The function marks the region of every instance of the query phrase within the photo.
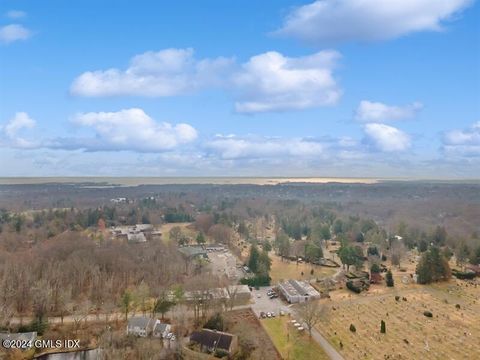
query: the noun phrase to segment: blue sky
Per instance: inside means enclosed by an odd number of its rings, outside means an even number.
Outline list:
[[[240,2],[212,1],[43,1],[1,0],[0,11],[0,176],[332,176],[454,178],[479,178],[480,169],[480,8],[474,0],[396,0],[244,1]]]

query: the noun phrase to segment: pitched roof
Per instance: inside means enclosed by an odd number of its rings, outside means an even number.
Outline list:
[[[206,255],[208,253],[202,247],[196,246],[183,246],[185,247],[181,247],[178,249],[184,256],[189,257],[193,257],[202,255]]]
[[[133,327],[146,328],[151,325],[152,327],[154,321],[152,318],[142,317],[133,317],[129,319],[128,320],[128,325],[129,327]]]
[[[36,339],[37,333],[38,332],[28,332],[24,333],[0,333],[0,340],[18,340],[27,341]]]
[[[230,350],[230,346],[234,335],[228,333],[207,329],[201,329],[203,330],[191,332],[190,341],[198,343],[209,348],[222,349],[228,351]]]
[[[169,325],[170,324],[162,323],[157,323],[154,329],[154,332],[158,332],[162,333],[166,331],[166,330]]]

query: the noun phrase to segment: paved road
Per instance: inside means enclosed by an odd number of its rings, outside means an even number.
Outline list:
[[[331,360],[344,360],[344,359],[340,353],[320,334],[315,328],[313,328],[311,334],[313,339],[320,345]],[[303,324],[303,328],[307,328],[307,324]]]

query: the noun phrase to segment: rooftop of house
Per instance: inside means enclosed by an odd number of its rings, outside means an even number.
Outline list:
[[[184,256],[191,257],[202,255],[206,255],[207,253],[205,249],[203,247],[199,246],[183,246],[185,247],[180,247],[179,250]]]
[[[36,339],[37,335],[37,332],[27,332],[23,333],[0,333],[0,340],[11,340],[30,341]]]
[[[145,329],[149,326],[154,326],[152,325],[156,322],[155,321],[153,318],[145,317],[133,317],[129,319],[128,320],[128,327],[138,327],[144,329]]]
[[[162,333],[166,331],[169,325],[170,324],[164,323],[158,323],[155,325],[154,332],[160,332]]]
[[[214,330],[206,329],[201,329],[203,330],[193,332],[190,337],[190,341],[194,342],[212,349],[221,349],[229,351],[234,335],[227,333]]]

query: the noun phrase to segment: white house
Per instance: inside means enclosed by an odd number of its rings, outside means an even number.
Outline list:
[[[171,325],[166,323],[157,322],[153,330],[153,334],[151,334],[155,337],[161,338],[165,338],[167,334],[171,332]]]

